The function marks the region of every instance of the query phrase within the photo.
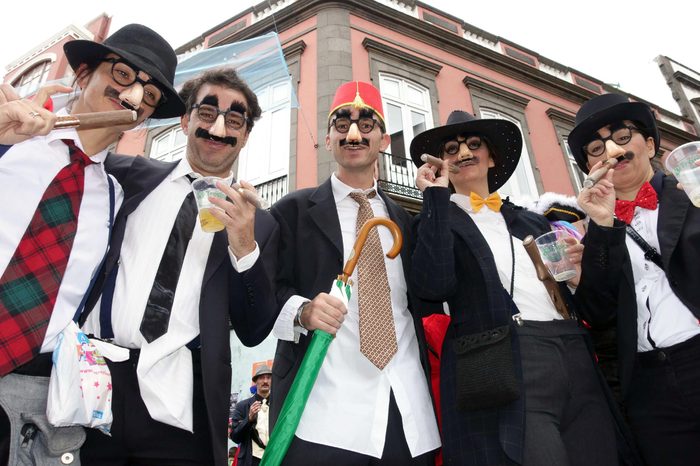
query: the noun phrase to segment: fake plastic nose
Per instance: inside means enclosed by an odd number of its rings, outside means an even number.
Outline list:
[[[226,137],[226,130],[224,116],[223,114],[219,114],[209,130],[210,134],[221,138]]]
[[[135,109],[139,109],[141,105],[143,97],[143,86],[139,83],[135,83],[130,86],[126,88],[119,94],[119,98],[123,101],[127,103]]]
[[[349,141],[361,141],[362,137],[358,127],[357,123],[353,122],[350,127],[347,134],[346,139]]]
[[[611,140],[607,140],[605,143],[606,153],[606,158],[610,159],[611,158],[616,158],[626,153],[626,151],[621,147]]]
[[[458,161],[459,160],[463,160],[469,158],[471,158],[473,155],[471,151],[468,147],[465,141],[459,145]]]

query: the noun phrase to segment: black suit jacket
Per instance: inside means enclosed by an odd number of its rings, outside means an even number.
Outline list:
[[[441,410],[443,418],[443,453],[446,464],[459,464],[470,457],[475,465],[486,465],[501,453],[488,450],[500,449],[512,460],[521,465],[522,458],[524,427],[524,403],[522,398],[500,408],[459,413],[456,409],[456,356],[453,350],[453,343],[456,338],[485,331],[497,327],[512,324],[512,315],[518,311],[499,277],[493,253],[473,220],[455,204],[449,201],[450,191],[446,188],[428,188],[423,195],[423,209],[414,226],[415,247],[410,285],[418,296],[427,300],[448,301],[451,320],[443,345],[441,364]],[[530,234],[536,237],[550,230],[550,225],[544,217],[505,202],[502,207],[501,212],[512,235],[522,240]],[[516,333],[512,331],[513,351],[516,373],[522,384],[522,372]],[[489,424],[498,426],[498,438],[484,441]],[[497,253],[511,255],[510,250]],[[568,298],[568,292],[562,289],[564,296]]]
[[[601,227],[591,222],[585,241],[582,278],[576,293],[582,316],[594,326],[602,327],[617,325],[617,342],[620,380],[623,397],[627,394],[634,368],[637,346],[637,308],[633,273],[625,241],[625,224],[616,220],[612,228]],[[659,172],[655,174],[651,182],[659,197],[657,232],[664,269],[672,290],[696,317],[700,319],[700,287],[697,282],[700,275],[700,210],[692,205],[684,192],[676,189],[676,179]]]
[[[300,190],[286,196],[275,204],[271,211],[280,225],[279,268],[277,275],[277,300],[280,309],[292,295],[298,295],[312,298],[322,292],[328,292],[331,281],[343,270],[343,247],[340,225],[330,179],[318,187]],[[307,336],[301,336],[298,343],[279,340],[277,347],[273,369],[272,398],[276,400],[271,409],[271,425],[276,422],[285,398],[296,375],[313,333]],[[404,237],[401,255],[404,271],[407,277],[410,264],[410,215],[379,190],[379,194],[385,202],[390,217],[400,228]],[[421,354],[421,362],[428,380],[426,345],[424,333],[418,314],[412,311]],[[413,302],[410,307],[415,311],[417,303]]]
[[[226,437],[230,399],[231,371],[230,324],[239,338],[247,346],[257,345],[268,335],[276,318],[278,309],[274,298],[273,283],[276,266],[279,228],[269,212],[258,210],[255,221],[255,237],[262,254],[252,268],[243,273],[235,272],[228,256],[228,240],[225,230],[215,233],[206,266],[201,289],[199,314],[203,387],[212,442],[212,451],[217,465],[225,466],[227,461],[227,446]],[[144,158],[110,154],[105,162],[105,168],[118,179],[124,190],[125,198],[114,225],[109,251],[105,263],[92,293],[87,302],[86,309],[91,310],[98,298],[106,277],[112,272],[118,261],[129,215],[136,210],[142,200],[160,184],[176,166],[178,162],[166,163]]]
[[[258,434],[255,430],[257,423],[257,419],[253,421],[249,420],[248,416],[250,408],[255,401],[262,401],[258,396],[253,396],[249,398],[241,401],[236,404],[232,418],[232,423],[231,440],[239,445],[237,454],[239,466],[250,466],[252,463],[252,448],[253,436]],[[270,398],[267,402],[270,403]]]

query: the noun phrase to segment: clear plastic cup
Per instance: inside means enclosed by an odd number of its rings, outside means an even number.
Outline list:
[[[577,276],[577,271],[575,266],[569,259],[566,249],[568,245],[564,239],[569,235],[565,232],[560,230],[554,230],[542,235],[535,239],[535,243],[540,253],[541,258],[555,280],[559,282],[566,281]]]
[[[221,209],[210,202],[209,197],[213,197],[225,199],[226,195],[215,186],[218,181],[226,183],[228,180],[217,177],[210,176],[196,179],[192,183],[193,189],[199,212],[200,226],[204,232],[217,232],[224,229],[224,224],[214,217],[211,212],[212,209]]]
[[[700,166],[696,166],[696,161],[700,159],[700,141],[685,143],[673,150],[666,158],[664,163],[667,170],[673,174],[680,183],[694,206],[700,207]]]

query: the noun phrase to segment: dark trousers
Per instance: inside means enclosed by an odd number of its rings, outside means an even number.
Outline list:
[[[138,360],[138,351],[132,350],[128,361],[116,363],[107,361],[112,375],[113,390],[112,409],[114,418],[110,437],[94,429],[87,429],[87,439],[81,450],[81,463],[86,466],[121,466],[132,465],[155,466],[188,466],[213,464],[211,441],[202,386],[201,365],[199,351],[193,351],[193,378],[194,382],[193,401],[193,433],[153,420],[141,398],[136,373],[136,367]]]
[[[390,397],[388,423],[384,451],[381,459],[342,449],[305,441],[295,436],[282,464],[284,466],[422,466],[434,466],[434,451],[412,458],[403,431],[401,416],[392,393]]]
[[[649,466],[695,466],[700,464],[700,335],[671,347],[638,354],[637,361],[626,400],[627,412],[631,427],[643,456]]]
[[[577,326],[574,320],[542,322],[525,321],[523,327],[518,327],[525,389],[525,433],[524,466],[554,465],[561,466],[618,465],[613,418],[588,346],[585,339],[585,331]]]

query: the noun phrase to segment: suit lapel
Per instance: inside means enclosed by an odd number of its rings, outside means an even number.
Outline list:
[[[105,267],[106,273],[110,272],[119,258],[121,246],[124,237],[126,224],[129,214],[133,212],[148,194],[153,191],[164,178],[177,166],[178,162],[168,163],[156,163],[141,156],[121,156],[110,154],[105,162],[105,170],[117,178],[124,192],[124,200],[116,218],[110,242],[110,250],[107,257]]]
[[[335,247],[342,262],[343,254],[343,249],[341,229],[333,195],[330,178],[314,191],[309,198],[310,206],[308,210],[309,216],[316,226],[321,232]]]
[[[178,162],[166,163],[153,163],[150,159],[146,159],[142,157],[134,157],[135,159],[130,167],[122,185],[125,193],[125,198],[121,209],[121,213],[126,216],[133,212],[148,194],[154,190],[174,169],[178,164]]]
[[[667,177],[663,181],[663,187],[660,196],[657,226],[657,233],[663,265],[665,270],[669,270],[669,263],[672,253],[676,249],[687,214],[690,207],[690,201],[685,193],[677,189],[673,180]]]

